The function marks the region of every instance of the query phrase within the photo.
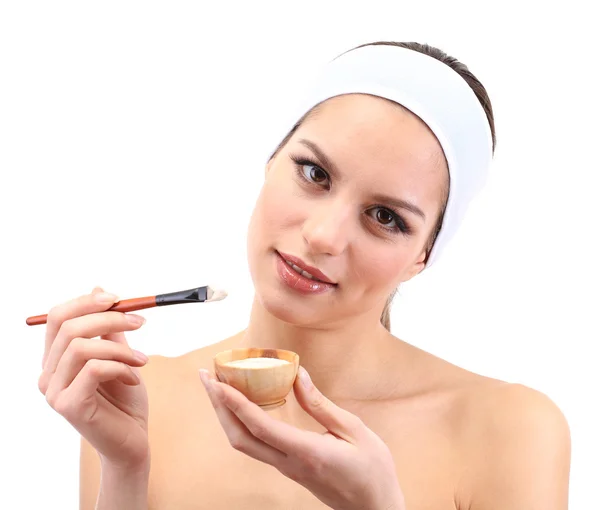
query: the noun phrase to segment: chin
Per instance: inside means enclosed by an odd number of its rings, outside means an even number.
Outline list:
[[[266,299],[259,295],[258,298],[265,310],[271,315],[284,322],[295,325],[301,325],[305,322],[297,311],[288,303],[281,299],[272,299],[266,298]]]
[[[255,285],[256,296],[258,300],[267,312],[276,318],[287,323],[299,326],[304,326],[313,325],[319,322],[319,318],[314,307],[306,306],[306,302],[304,306],[287,293],[271,288],[261,288]]]

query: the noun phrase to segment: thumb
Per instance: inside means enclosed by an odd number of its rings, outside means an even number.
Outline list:
[[[297,400],[302,408],[332,434],[353,444],[355,444],[363,434],[366,427],[360,418],[346,410],[341,408],[335,404],[319,391],[313,383],[307,371],[301,365],[298,370],[298,376],[294,383],[294,391]]]

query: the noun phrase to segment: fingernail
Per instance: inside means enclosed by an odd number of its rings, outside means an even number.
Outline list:
[[[96,301],[101,304],[111,304],[116,302],[119,301],[119,297],[114,294],[109,293],[105,292],[102,292],[95,295],[95,297]]]
[[[129,323],[136,326],[144,324],[147,320],[143,317],[138,315],[132,314],[127,314],[126,316]]]
[[[134,354],[135,359],[136,359],[144,363],[147,363],[149,360],[148,356],[147,356],[143,353],[137,350],[132,350],[132,351]]]
[[[307,371],[302,367],[300,367],[299,370],[300,379],[302,383],[305,388],[310,388],[311,384],[311,379]]]
[[[205,387],[207,386],[208,382],[208,372],[204,369],[199,369],[199,373],[201,380]]]

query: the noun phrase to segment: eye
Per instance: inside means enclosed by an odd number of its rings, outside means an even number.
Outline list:
[[[385,226],[389,226],[395,222],[395,219],[390,212],[384,209],[377,209],[376,216],[377,221],[383,225]]]
[[[309,159],[292,155],[290,157],[295,164],[297,172],[300,178],[306,182],[319,185],[321,187],[329,188],[331,181],[329,174],[317,164]]]
[[[399,215],[389,209],[381,207],[375,207],[366,212],[377,222],[377,226],[383,230],[389,232],[401,232],[407,234],[411,233],[411,230]]]
[[[313,164],[309,163],[304,163],[301,165],[301,169],[305,177],[310,181],[314,182],[318,184],[322,184],[328,182],[329,178],[328,174],[324,170],[317,166]]]

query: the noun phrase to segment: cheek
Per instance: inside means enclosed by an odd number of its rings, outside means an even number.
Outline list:
[[[388,245],[373,245],[368,249],[362,249],[356,253],[352,264],[356,270],[352,272],[355,280],[361,282],[367,292],[375,289],[379,295],[382,289],[387,289],[390,293],[396,288],[404,273],[409,265],[409,259],[407,250]]]
[[[306,204],[292,188],[293,184],[285,180],[275,178],[266,182],[263,188],[259,202],[260,215],[263,227],[267,231],[277,233],[284,231],[301,221],[302,216],[306,211]]]
[[[289,183],[275,176],[265,181],[257,200],[249,226],[248,238],[249,246],[258,247],[266,242],[278,240],[282,233],[290,233],[292,227],[302,221],[302,214],[306,212],[306,205],[294,192]]]

